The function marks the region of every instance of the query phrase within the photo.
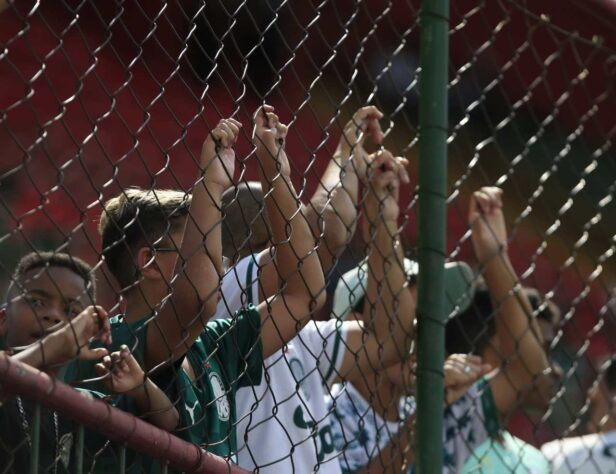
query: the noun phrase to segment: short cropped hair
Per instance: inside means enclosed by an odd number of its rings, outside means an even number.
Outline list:
[[[91,266],[81,259],[66,253],[58,252],[31,252],[21,258],[14,269],[6,295],[7,302],[11,299],[12,295],[15,290],[23,281],[25,274],[33,270],[47,268],[56,267],[65,268],[73,272],[84,280],[87,293],[94,302],[96,291],[96,280],[93,269]]]
[[[551,324],[557,324],[561,318],[561,312],[557,305],[552,301],[545,298],[536,288],[525,287],[524,289],[531,305],[534,314],[537,318],[545,321]]]
[[[160,189],[146,190],[135,187],[130,187],[117,196],[108,200],[104,205],[104,209],[99,222],[99,230],[102,240],[102,253],[109,269],[116,279],[123,290],[134,283],[137,273],[137,265],[135,261],[135,253],[141,246],[150,246],[159,242],[165,236],[180,230],[184,224],[189,211],[192,196],[188,193],[174,190],[166,190]]]
[[[222,207],[224,215],[222,230],[223,255],[234,261],[253,252],[262,250],[269,240],[270,232],[270,225],[264,207],[264,197],[260,182],[250,181],[240,183],[235,187],[229,189],[222,195]]]
[[[445,344],[447,354],[465,353],[481,355],[485,348],[489,347],[490,340],[496,333],[495,313],[491,299],[490,293],[483,279],[477,279],[476,288],[472,303],[466,310],[450,319],[446,324],[445,333]]]
[[[607,389],[611,392],[616,392],[616,357],[613,357],[610,362],[609,365],[604,374],[604,378]]]

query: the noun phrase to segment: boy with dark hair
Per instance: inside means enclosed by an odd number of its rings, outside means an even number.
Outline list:
[[[110,327],[106,312],[100,306],[92,306],[95,284],[92,268],[80,259],[63,253],[41,252],[25,255],[17,265],[7,292],[7,300],[0,314],[0,331],[11,354],[11,359],[25,363],[56,377],[66,362],[76,357],[85,360],[102,360],[97,366],[98,375],[103,377],[108,390],[123,395],[114,400],[114,405],[132,412],[144,413],[148,421],[166,430],[173,430],[177,424],[178,414],[162,391],[147,378],[126,346],[108,356],[106,348],[90,348],[88,342],[95,339],[107,344],[111,342]],[[0,430],[2,441],[0,452],[0,464],[6,472],[24,472],[29,468],[32,440],[33,406],[26,400],[18,396],[4,402],[0,411]],[[71,463],[74,425],[68,420],[62,419],[54,412],[41,414],[41,438],[39,458],[39,467],[54,472],[71,472],[78,467]],[[91,436],[87,436],[89,450],[94,454],[103,447],[103,442]],[[103,397],[98,392],[84,391],[94,397]]]
[[[155,375],[176,401],[182,422],[177,433],[189,441],[202,445],[213,453],[234,458],[236,451],[235,422],[235,392],[239,387],[253,385],[261,380],[262,358],[276,351],[306,323],[312,313],[324,303],[324,280],[310,231],[299,212],[297,196],[287,173],[272,179],[268,192],[277,204],[270,220],[284,223],[282,234],[277,236],[276,252],[281,256],[279,285],[273,296],[256,307],[245,306],[231,319],[208,322],[216,309],[219,280],[222,270],[221,225],[221,196],[231,186],[235,159],[234,147],[241,125],[233,119],[224,119],[209,134],[202,148],[200,167],[202,171],[191,196],[184,192],[131,189],[106,203],[100,227],[105,260],[121,286],[126,305],[126,312],[112,322],[114,342],[128,344],[149,370],[162,369]],[[271,157],[266,165],[273,169],[289,167],[284,148],[287,128],[279,123],[271,107],[265,105],[254,114],[259,123],[255,131],[257,151]]]

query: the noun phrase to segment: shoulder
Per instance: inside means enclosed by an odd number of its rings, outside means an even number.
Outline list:
[[[210,341],[214,340],[218,341],[229,337],[233,338],[244,337],[248,338],[252,335],[260,334],[261,320],[260,313],[254,305],[247,305],[246,307],[236,312],[232,318],[213,319],[208,321],[201,336],[202,342],[206,344]]]
[[[563,438],[554,440],[543,445],[541,448],[542,453],[551,461],[560,457],[565,457],[572,456],[579,452],[583,452],[587,454],[590,448],[599,446],[602,442],[600,435],[596,434],[589,434],[584,436]]]

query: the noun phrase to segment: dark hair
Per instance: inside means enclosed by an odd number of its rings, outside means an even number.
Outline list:
[[[447,322],[445,340],[447,354],[462,353],[471,353],[479,356],[488,347],[490,340],[496,333],[495,313],[489,292],[484,280],[480,279],[477,283],[477,287],[473,302],[467,310],[451,319]],[[528,298],[535,317],[544,320],[553,325],[560,317],[560,310],[552,301],[544,298],[536,288],[525,287],[524,290]]]
[[[260,182],[242,182],[222,193],[222,207],[224,215],[222,230],[222,239],[223,255],[234,261],[251,253],[262,250],[269,240],[270,232],[270,225],[264,207],[264,197]]]
[[[54,267],[59,267],[68,269],[83,278],[86,285],[86,290],[93,301],[95,299],[96,291],[96,280],[92,267],[81,259],[66,253],[58,252],[31,252],[20,259],[15,268],[12,275],[12,279],[8,289],[6,298],[9,299],[12,292],[22,281],[25,274],[33,270]]]
[[[609,365],[604,374],[604,379],[607,387],[610,392],[616,392],[616,358],[612,358]]]
[[[473,300],[470,306],[463,312],[453,317],[447,322],[445,330],[445,341],[446,351],[448,354],[463,353],[471,353],[477,355],[481,355],[485,348],[488,347],[490,340],[496,333],[495,314],[490,295],[486,285],[482,280],[478,280]]]
[[[104,205],[104,209],[99,222],[99,232],[102,238],[102,250],[104,258],[111,272],[123,289],[133,284],[137,273],[137,267],[134,253],[140,246],[156,244],[165,236],[180,229],[184,223],[184,219],[189,211],[191,200],[191,195],[180,191],[170,190],[145,190],[133,187],[127,189],[121,194],[107,201]]]
[[[534,316],[547,322],[550,324],[554,324],[560,319],[561,315],[560,309],[558,307],[554,302],[546,298],[535,288],[525,287],[524,290],[528,298],[533,311]]]

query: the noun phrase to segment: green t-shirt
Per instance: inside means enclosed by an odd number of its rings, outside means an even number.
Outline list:
[[[236,421],[235,395],[238,388],[259,384],[262,376],[262,349],[260,337],[260,315],[253,305],[245,310],[238,312],[232,320],[226,319],[209,321],[204,331],[188,351],[186,356],[195,374],[195,381],[191,381],[185,371],[177,363],[168,376],[174,377],[172,386],[173,398],[178,399],[176,406],[180,414],[180,425],[175,434],[188,441],[201,445],[212,453],[229,458],[236,463],[237,446],[235,429]]]
[[[112,339],[112,344],[107,346],[97,341],[91,342],[90,347],[105,347],[111,352],[118,351],[122,345],[128,346],[140,366],[144,368],[144,359],[147,328],[152,318],[143,318],[136,322],[128,324],[123,320],[123,315],[116,315],[110,319]],[[58,377],[68,384],[78,386],[103,393],[110,393],[102,382],[89,380],[99,378],[95,370],[95,365],[100,361],[94,360],[94,361],[74,359],[62,369]]]
[[[155,374],[152,379],[168,395],[180,414],[180,425],[175,434],[186,440],[200,445],[212,453],[224,456],[235,456],[237,446],[234,426],[236,421],[235,394],[238,388],[260,383],[262,374],[262,349],[260,335],[260,315],[254,306],[250,305],[245,309],[237,312],[233,319],[212,320],[207,323],[205,329],[186,354],[196,376],[193,383],[181,367],[182,360],[177,361],[174,365]],[[128,346],[139,363],[143,365],[148,324],[153,324],[150,317],[127,324],[121,315],[111,319],[113,344],[107,348],[114,352],[124,343]],[[93,363],[86,361],[72,361],[62,377],[68,383],[96,377]],[[103,385],[98,383],[87,387],[102,391],[106,391]]]

